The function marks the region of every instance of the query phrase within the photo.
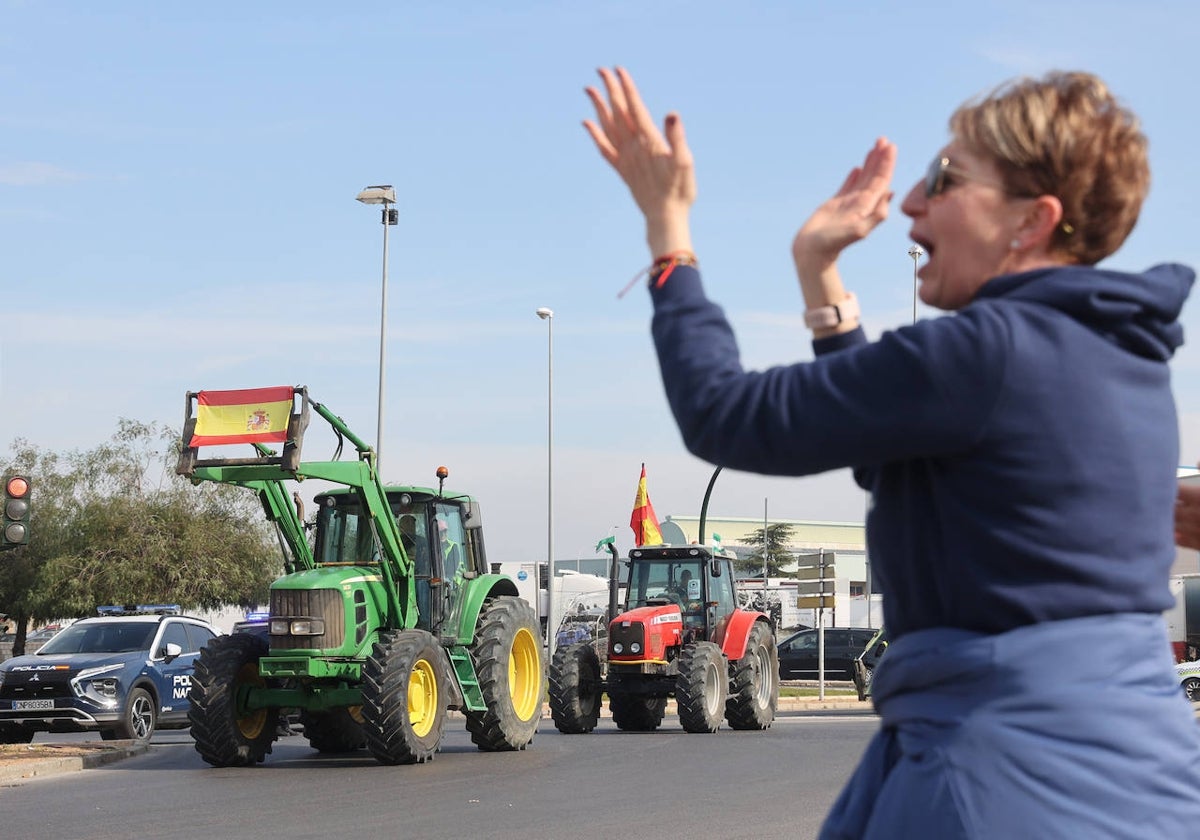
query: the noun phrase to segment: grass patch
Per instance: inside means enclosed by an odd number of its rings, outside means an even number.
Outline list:
[[[818,687],[780,686],[780,697],[816,697],[821,695]],[[833,687],[826,686],[824,697],[851,697],[857,699],[858,695],[857,690],[853,688]]]

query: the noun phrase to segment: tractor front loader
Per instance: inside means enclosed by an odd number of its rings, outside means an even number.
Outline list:
[[[479,504],[470,496],[444,492],[445,467],[438,468],[438,488],[382,485],[373,451],[324,405],[309,400],[306,387],[188,392],[179,473],[193,480],[239,485],[256,493],[285,547],[285,574],[271,584],[268,640],[248,633],[220,637],[200,652],[192,679],[190,721],[196,749],[207,763],[219,767],[257,764],[272,750],[280,709],[297,709],[309,744],[321,753],[367,748],[381,764],[413,764],[432,760],[443,739],[448,708],[462,710],[474,744],[485,751],[522,750],[533,740],[541,714],[543,667],[537,619],[511,579],[488,572]],[[300,448],[312,411],[329,424],[339,442],[349,441],[357,451],[356,460],[302,461]],[[286,491],[285,481],[319,480],[338,485],[318,494],[315,542],[310,548],[301,512]],[[250,443],[252,457],[200,459],[201,446]],[[268,446],[282,443],[281,454]]]
[[[561,647],[555,651],[549,674],[549,704],[557,730],[573,735],[592,731],[599,721],[602,694],[607,693],[614,722],[621,730],[652,731],[662,723],[668,698],[675,697],[681,726],[689,733],[716,732],[724,718],[732,729],[765,729],[772,724],[777,710],[779,685],[778,656],[772,623],[765,614],[738,608],[733,570],[728,559],[714,556],[703,546],[634,548],[628,556],[624,603],[618,604],[618,572],[615,549],[610,585],[608,642],[604,662],[590,641]]]

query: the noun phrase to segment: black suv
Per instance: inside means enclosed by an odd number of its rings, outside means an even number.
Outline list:
[[[854,662],[878,631],[868,628],[833,628],[824,628],[824,647],[825,679],[853,681],[855,671]],[[778,644],[780,678],[786,680],[814,680],[818,678],[818,629],[806,629],[790,635]]]

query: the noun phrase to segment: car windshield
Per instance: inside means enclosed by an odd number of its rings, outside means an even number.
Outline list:
[[[149,622],[115,622],[93,623],[78,622],[65,629],[39,649],[38,655],[84,653],[117,653],[148,650],[158,624]]]

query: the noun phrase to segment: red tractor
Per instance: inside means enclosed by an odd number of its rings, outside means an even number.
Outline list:
[[[622,730],[652,731],[662,723],[668,698],[675,697],[681,725],[688,733],[715,732],[724,718],[732,729],[759,730],[769,727],[775,718],[779,690],[778,658],[773,625],[765,614],[738,608],[733,570],[728,559],[713,556],[705,546],[658,546],[633,549],[628,556],[623,605],[618,608],[619,590],[615,548],[610,593],[608,643],[604,662],[591,641],[557,648],[549,675],[549,700],[553,721],[560,732],[571,734],[591,732],[599,721],[602,693],[607,693],[614,723]]]

